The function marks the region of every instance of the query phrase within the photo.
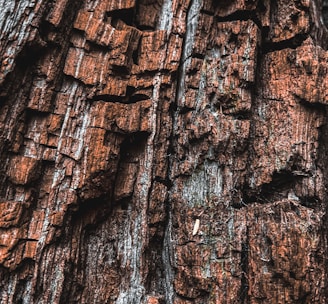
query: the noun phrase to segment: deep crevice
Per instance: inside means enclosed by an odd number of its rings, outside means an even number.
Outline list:
[[[122,29],[121,24],[120,26],[120,21],[123,21],[126,25],[133,26],[134,24],[134,9],[120,9],[118,10],[110,11],[106,12],[106,17],[110,19],[111,19],[111,25],[119,30]]]
[[[237,120],[250,120],[252,115],[252,113],[250,111],[246,110],[243,110],[239,111],[231,113],[227,113],[223,111],[223,114],[226,115],[230,116]]]
[[[85,224],[84,229],[92,229],[98,226],[101,222],[107,218],[107,216],[111,211],[113,206],[111,204],[110,200],[110,196],[105,194],[98,197],[84,200],[85,199],[79,200],[78,205],[78,209],[74,210],[75,208],[70,209],[65,216],[63,223],[65,226],[65,222],[69,222],[69,225],[75,226],[77,222],[85,220]],[[87,217],[92,221],[87,222]]]
[[[186,107],[188,106],[182,106],[184,107],[180,107],[179,110],[179,114],[182,115],[183,115],[190,112],[194,110],[194,108]]]
[[[129,75],[130,73],[130,69],[132,69],[128,66],[126,66],[116,65],[115,64],[111,66],[111,72],[112,72],[114,76],[122,76]]]
[[[289,48],[291,49],[295,49],[301,46],[304,41],[308,38],[308,34],[298,34],[293,37],[289,39],[277,42],[268,41],[262,40],[265,41],[262,46],[262,53],[263,55],[268,53],[285,49]]]
[[[116,103],[114,102],[121,103],[125,103],[124,100],[125,98],[121,96],[112,95],[106,94],[102,94],[98,95],[94,95],[89,101],[100,101],[111,102]]]
[[[141,49],[141,38],[139,38],[138,43],[136,49],[133,50],[132,55],[132,60],[135,65],[139,65],[140,47]]]
[[[249,302],[248,295],[249,285],[247,276],[248,270],[248,262],[249,257],[248,256],[249,248],[248,244],[249,240],[249,232],[247,227],[246,236],[246,242],[242,243],[241,246],[241,268],[242,272],[241,279],[241,284],[239,293],[240,295],[239,297],[241,301],[241,303],[245,304]]]
[[[304,206],[308,208],[315,209],[318,205],[320,203],[320,199],[318,197],[314,196],[306,196],[304,197],[300,197],[300,201],[302,206]]]
[[[306,108],[310,110],[317,111],[320,113],[325,113],[326,109],[326,105],[322,103],[318,102],[310,102],[302,98],[300,98],[297,96],[295,96],[295,97],[300,104]],[[323,78],[326,76],[322,75],[318,75],[318,78],[322,77]]]
[[[131,104],[147,100],[151,99],[149,98],[151,97],[145,94],[133,94],[131,95],[127,93],[126,96],[120,96],[105,94],[95,95],[90,99],[88,100],[91,102],[96,101],[100,101],[116,103]]]
[[[243,204],[239,206],[233,206],[237,208],[240,208],[249,204],[256,203],[271,203],[275,201],[287,198],[287,193],[289,189],[293,189],[296,183],[297,182],[304,178],[304,175],[296,175],[291,172],[286,170],[283,170],[279,172],[274,172],[272,176],[272,180],[268,183],[263,184],[257,192],[252,189],[245,188],[242,192],[243,194],[242,200]]]
[[[115,184],[112,191],[112,196],[116,202],[118,201],[131,196],[134,191],[134,185],[137,178],[138,170],[139,172],[140,160],[145,150],[149,133],[140,131],[134,133],[128,134],[122,142],[120,146],[120,160],[119,158],[115,179]],[[117,191],[122,188],[123,185],[125,191],[129,190],[129,192],[123,192]]]
[[[239,10],[227,16],[222,17],[216,16],[217,22],[222,22],[241,21],[246,21],[250,20],[254,22],[259,28],[263,28],[262,27],[261,23],[257,16],[257,14],[255,10]]]

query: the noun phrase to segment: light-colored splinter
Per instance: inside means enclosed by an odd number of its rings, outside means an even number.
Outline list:
[[[195,236],[198,232],[200,225],[200,220],[198,217],[195,221],[195,222],[192,235]]]

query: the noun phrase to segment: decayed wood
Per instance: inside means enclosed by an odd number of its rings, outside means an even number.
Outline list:
[[[51,1],[9,1],[0,2],[0,262],[0,303],[175,303],[325,303],[327,299],[327,194],[327,142],[328,65],[326,15],[327,1],[313,0],[276,1],[256,0],[249,1],[173,0],[85,1],[59,0]]]

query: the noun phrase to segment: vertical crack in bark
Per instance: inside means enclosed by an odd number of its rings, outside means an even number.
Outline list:
[[[145,295],[146,291],[143,285],[144,281],[140,270],[144,268],[141,264],[143,254],[148,241],[147,220],[147,209],[153,184],[153,167],[155,146],[154,145],[157,128],[157,118],[158,112],[157,110],[160,97],[162,78],[159,72],[154,78],[153,85],[152,105],[150,118],[151,124],[151,132],[147,140],[144,159],[140,166],[137,190],[134,196],[135,202],[138,206],[138,213],[134,225],[130,249],[133,253],[129,254],[127,250],[126,252],[130,257],[130,263],[132,270],[132,274],[130,278],[129,287],[125,290],[122,289],[116,303],[140,303]],[[164,64],[164,58],[160,61]]]
[[[194,39],[196,32],[197,28],[200,9],[202,4],[202,0],[191,0],[187,13],[186,27],[186,31],[183,43],[182,50],[181,60],[179,69],[179,73],[177,82],[177,86],[176,99],[178,107],[184,107],[185,92],[186,88],[185,86],[186,70],[190,65],[192,56]]]
[[[145,295],[146,291],[144,285],[143,287],[144,279],[139,271],[143,268],[141,264],[142,258],[146,246],[148,241],[147,220],[147,206],[148,206],[153,183],[153,168],[155,145],[154,146],[157,129],[157,117],[158,113],[157,111],[160,97],[162,78],[161,74],[158,72],[153,80],[153,86],[152,105],[150,117],[151,128],[151,132],[147,140],[144,159],[141,163],[137,181],[139,185],[134,195],[135,202],[138,206],[139,210],[135,220],[134,225],[131,243],[130,254],[126,250],[126,253],[130,255],[130,261],[132,270],[128,289],[121,290],[117,302],[118,304],[133,303],[140,303]],[[165,10],[171,10],[171,6],[165,2],[165,7],[163,8],[162,15],[164,14],[170,17],[172,13]],[[160,16],[160,20],[164,19],[165,23],[158,26],[161,26],[167,25],[167,19]],[[161,63],[163,65],[166,59],[162,58]],[[162,71],[162,66],[158,68]]]
[[[175,132],[177,127],[176,123],[180,109],[184,107],[185,101],[184,103],[186,89],[185,85],[186,71],[190,64],[193,50],[193,43],[197,28],[198,23],[198,19],[202,4],[202,0],[191,0],[187,11],[186,26],[186,31],[183,42],[179,68],[178,69],[178,75],[175,96],[175,107],[172,112],[172,133],[171,140],[175,141]],[[166,208],[167,216],[165,232],[163,246],[164,246],[162,255],[165,278],[165,295],[166,303],[173,304],[175,295],[174,284],[173,286],[174,278],[174,271],[173,267],[175,258],[173,253],[172,226],[172,206],[170,205]],[[172,150],[172,154],[169,161],[169,178],[173,178],[174,174],[172,170],[176,159],[174,156],[174,148],[175,144],[171,142]],[[169,201],[171,201],[170,194],[169,195]]]

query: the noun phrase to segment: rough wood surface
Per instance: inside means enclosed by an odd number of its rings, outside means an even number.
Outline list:
[[[328,302],[327,237],[327,139],[328,69],[327,0],[235,0],[227,1],[193,0],[182,1],[170,0],[85,0],[21,1],[7,0],[0,3],[0,303],[119,303],[177,304],[188,303],[324,303]]]

